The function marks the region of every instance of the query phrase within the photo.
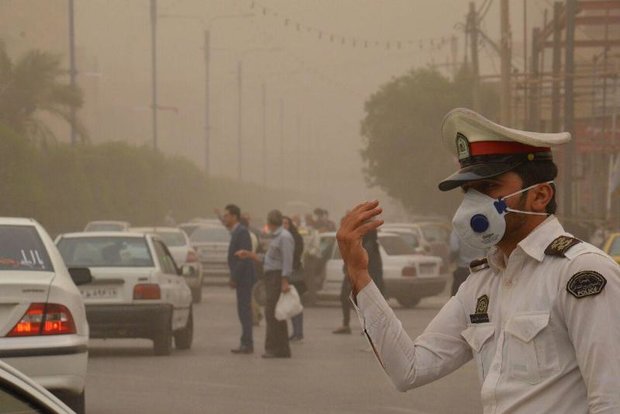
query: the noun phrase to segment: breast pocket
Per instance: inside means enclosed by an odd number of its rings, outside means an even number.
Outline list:
[[[507,321],[505,329],[506,334],[507,358],[507,371],[510,378],[532,384],[537,384],[559,370],[559,361],[554,337],[549,324],[549,312],[518,314]]]
[[[478,368],[478,372],[481,383],[484,381],[491,365],[494,354],[494,345],[493,347],[495,328],[491,323],[483,323],[469,326],[468,328],[461,332],[461,336],[464,338],[471,348]]]

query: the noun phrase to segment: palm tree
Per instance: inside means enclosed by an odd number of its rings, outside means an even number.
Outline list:
[[[0,122],[8,126],[17,132],[36,140],[40,139],[44,141],[55,137],[50,128],[36,116],[40,113],[45,112],[71,123],[71,110],[80,108],[83,104],[83,99],[81,89],[62,82],[58,79],[66,75],[66,70],[61,69],[61,58],[57,55],[37,50],[28,51],[15,61],[12,61],[7,52],[4,43],[0,41]],[[86,130],[80,122],[76,121],[74,125],[78,135],[83,141],[87,139]]]

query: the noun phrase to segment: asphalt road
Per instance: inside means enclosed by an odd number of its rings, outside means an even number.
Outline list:
[[[203,301],[194,308],[195,334],[193,348],[188,351],[174,351],[170,357],[153,357],[151,342],[144,340],[91,340],[87,385],[87,413],[92,414],[115,413],[148,414],[193,413],[268,413],[272,414],[323,413],[343,413],[476,414],[481,412],[477,374],[471,362],[444,379],[406,393],[397,392],[382,371],[361,334],[354,312],[353,328],[355,333],[351,335],[335,335],[330,332],[340,324],[340,308],[333,304],[305,310],[305,343],[292,345],[292,359],[265,360],[260,357],[264,338],[264,323],[255,329],[255,353],[251,355],[232,355],[229,350],[237,345],[240,332],[233,293],[225,287],[206,286]],[[445,298],[424,299],[417,308],[408,310],[395,308],[409,335],[417,335],[439,310]]]

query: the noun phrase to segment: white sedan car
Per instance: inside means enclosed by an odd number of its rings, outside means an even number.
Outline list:
[[[378,235],[379,245],[383,266],[383,274],[386,298],[395,298],[402,306],[410,308],[418,304],[422,298],[437,295],[443,291],[448,279],[448,270],[441,258],[432,256],[420,255],[397,234],[379,231]],[[320,233],[320,241],[323,257],[327,258],[324,277],[320,289],[316,292],[314,297],[309,296],[306,300],[312,301],[318,299],[335,299],[339,297],[344,276],[343,269],[343,262],[336,241],[336,232]]]
[[[145,338],[153,340],[155,355],[167,355],[171,353],[173,337],[177,349],[190,349],[193,337],[192,297],[191,292],[163,241],[156,235],[125,232],[87,232],[60,235],[56,241],[59,251],[69,267],[89,267],[93,279],[91,283],[79,287],[86,306],[86,312],[91,331],[91,338]]]
[[[128,231],[140,233],[150,233],[155,234],[163,240],[173,257],[178,267],[187,267],[188,273],[184,275],[186,281],[191,290],[194,303],[200,303],[202,299],[202,290],[203,282],[202,265],[198,257],[196,250],[191,246],[190,239],[184,231],[178,228],[172,227],[142,227],[140,228],[132,228]]]
[[[84,283],[90,280],[88,269],[72,269],[70,273],[56,247],[46,231],[34,219],[0,218],[0,358],[32,378],[44,387],[52,391],[79,413],[84,411],[84,391],[88,357],[87,348],[89,332],[83,301],[75,283]]]

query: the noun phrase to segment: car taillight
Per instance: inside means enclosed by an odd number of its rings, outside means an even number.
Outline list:
[[[155,284],[138,284],[134,286],[133,295],[133,299],[141,300],[144,299],[148,300],[161,299],[161,293],[159,285]]]
[[[75,334],[76,330],[74,321],[70,311],[63,305],[50,303],[46,304],[42,303],[33,303],[19,321],[8,334],[9,337],[20,337],[27,336],[48,335]]]
[[[417,275],[417,271],[415,267],[413,266],[407,266],[403,268],[401,273],[403,277],[413,277]]]
[[[195,251],[193,250],[189,250],[187,254],[186,261],[186,263],[198,262],[198,257]]]

